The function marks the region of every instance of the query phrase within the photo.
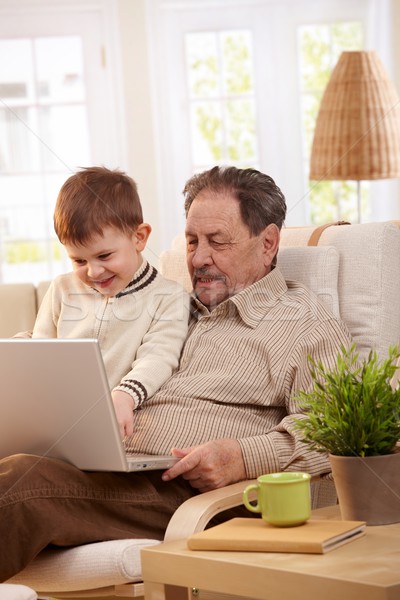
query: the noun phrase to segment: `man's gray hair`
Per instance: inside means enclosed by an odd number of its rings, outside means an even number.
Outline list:
[[[239,200],[241,216],[244,222],[248,227],[252,236],[259,235],[269,224],[274,223],[281,229],[286,215],[286,204],[284,195],[271,177],[255,169],[240,169],[233,166],[216,166],[211,169],[194,175],[187,181],[183,191],[185,198],[185,212],[187,217],[192,202],[201,191],[206,189],[215,192],[228,192]]]

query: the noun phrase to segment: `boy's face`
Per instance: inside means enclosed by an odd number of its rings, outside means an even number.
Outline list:
[[[66,251],[72,262],[74,272],[82,282],[98,291],[105,296],[114,296],[125,288],[132,280],[142,261],[141,252],[145,247],[151,229],[148,224],[143,223],[130,235],[123,232],[113,227],[108,227],[103,230],[103,234],[94,236],[91,240],[83,245],[77,245],[70,243],[65,244]]]

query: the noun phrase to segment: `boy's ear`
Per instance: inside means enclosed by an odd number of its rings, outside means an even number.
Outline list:
[[[137,228],[133,234],[134,242],[135,240],[136,250],[139,252],[143,251],[147,243],[149,236],[151,232],[151,226],[146,223],[141,223]]]

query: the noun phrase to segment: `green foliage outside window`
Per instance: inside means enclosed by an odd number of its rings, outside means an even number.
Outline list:
[[[48,261],[49,249],[49,243],[29,240],[16,240],[16,241],[5,243],[4,248],[5,261],[9,264],[30,263],[38,263]],[[50,242],[51,254],[51,259],[55,261],[60,261],[62,257],[59,242],[54,241]]]
[[[257,160],[255,121],[254,87],[252,61],[251,34],[246,31],[224,31],[191,33],[186,35],[186,56],[190,105],[193,158],[194,168],[204,168],[216,162],[227,162],[243,166],[254,165]]]
[[[253,84],[251,56],[248,38],[240,33],[230,33],[225,35],[223,41],[223,48],[222,52],[225,77],[225,90],[227,94],[236,94],[251,93],[253,89]]]

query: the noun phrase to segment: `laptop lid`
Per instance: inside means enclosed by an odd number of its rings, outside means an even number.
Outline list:
[[[0,457],[18,453],[26,453],[62,459],[73,464],[82,470],[121,471],[168,468],[178,460],[172,456],[130,455],[128,459],[121,441],[106,374],[98,342],[90,339],[16,339],[0,339],[0,380],[2,384],[2,397],[0,403]]]

